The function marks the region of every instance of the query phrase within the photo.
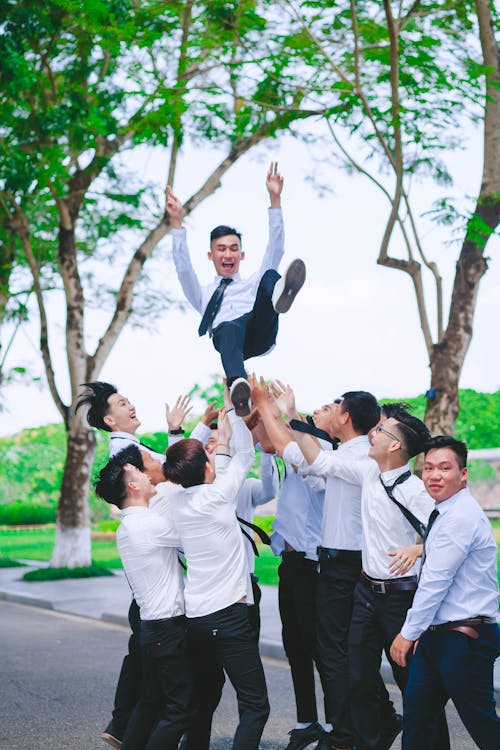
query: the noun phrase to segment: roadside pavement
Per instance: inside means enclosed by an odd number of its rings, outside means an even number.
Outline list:
[[[127,614],[131,598],[130,589],[122,570],[116,570],[114,576],[39,582],[28,582],[21,580],[24,573],[48,564],[43,562],[23,561],[27,563],[26,567],[0,568],[0,599],[80,616],[128,626]],[[278,608],[278,588],[273,586],[261,586],[262,596],[260,607],[261,615],[261,627],[260,650],[262,655],[286,661],[281,635],[281,626]],[[496,701],[500,706],[500,657],[495,664],[494,678]],[[382,676],[387,683],[393,683],[392,673],[384,655],[382,666]]]

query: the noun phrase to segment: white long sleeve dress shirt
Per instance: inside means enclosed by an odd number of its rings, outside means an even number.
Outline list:
[[[321,546],[332,549],[359,551],[362,547],[361,490],[359,482],[352,483],[335,476],[327,476],[321,534]],[[366,434],[351,439],[339,445],[336,451],[337,456],[347,460],[368,460],[368,454],[370,443]],[[288,446],[285,450],[285,458],[291,456]],[[290,442],[291,446],[296,444]]]
[[[412,606],[408,612],[401,633],[406,639],[415,640],[430,626],[477,616],[498,617],[497,548],[490,523],[468,488],[464,488],[448,499],[436,505],[439,515],[434,522],[425,543],[426,559]]]
[[[305,558],[312,560],[317,560],[317,549],[321,539],[321,527],[324,499],[324,489],[314,489],[306,480],[304,473],[308,468],[303,456],[297,444],[293,442],[288,444],[285,457],[286,465],[286,471],[279,496],[276,516],[273,522],[273,533],[271,537],[271,546],[275,555],[281,555],[284,550],[286,541],[296,551],[305,552]],[[298,472],[294,471],[293,466],[297,468]]]
[[[381,483],[380,477],[386,486],[391,486],[401,474],[409,470],[408,464],[381,474],[377,464],[373,459],[352,461],[346,460],[337,451],[329,452],[321,451],[314,462],[310,466],[310,472],[321,476],[336,477],[346,482],[361,485],[362,555],[362,564],[364,572],[371,577],[378,580],[385,580],[399,577],[389,572],[390,557],[388,553],[398,548],[415,544],[417,539],[416,533],[398,507],[388,496]],[[433,499],[427,493],[421,480],[412,474],[409,479],[397,486],[394,491],[395,498],[426,526],[434,505]],[[417,575],[421,564],[418,560],[407,575]]]
[[[235,320],[252,309],[260,280],[265,271],[271,269],[277,269],[284,253],[284,229],[281,208],[269,209],[269,238],[268,245],[259,270],[246,279],[242,278],[239,273],[234,274],[232,283],[228,285],[225,291],[221,306],[213,322],[213,329],[224,322]],[[214,291],[218,287],[222,277],[217,275],[209,285],[201,286],[191,261],[186,239],[186,230],[183,228],[179,230],[173,229],[171,233],[172,237],[173,258],[177,274],[185,296],[195,310],[202,315]]]
[[[139,449],[147,452],[154,458],[163,461],[165,460],[165,455],[157,452],[141,444],[139,438],[133,434],[119,431],[110,432],[110,440],[109,445],[110,459],[120,451],[130,445],[134,445]],[[194,427],[190,437],[199,440],[205,445],[211,433],[211,429],[201,422],[200,422]],[[184,437],[183,435],[171,435],[169,438],[169,445],[173,445]]]
[[[176,548],[181,544],[170,513],[165,512],[161,515],[151,508],[133,506],[123,509],[120,523],[116,535],[117,547],[122,561],[126,576],[140,610],[141,620],[153,620],[164,619],[184,614],[183,580],[182,569],[179,563]]]
[[[175,524],[179,532],[188,567],[185,591],[186,615],[191,618],[204,616],[225,608],[245,598],[247,603],[253,603],[250,575],[248,569],[243,538],[235,513],[238,494],[254,459],[254,451],[252,437],[242,419],[231,410],[229,416],[233,432],[233,443],[235,452],[224,472],[217,474],[213,483],[199,485],[184,489],[173,499],[173,512]]]

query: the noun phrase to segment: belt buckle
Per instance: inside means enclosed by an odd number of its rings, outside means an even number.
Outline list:
[[[376,593],[385,594],[386,594],[386,585],[384,581],[378,581],[376,585],[379,587],[379,590],[376,590]]]

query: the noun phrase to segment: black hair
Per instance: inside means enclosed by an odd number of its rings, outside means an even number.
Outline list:
[[[440,436],[431,437],[426,443],[424,447],[424,455],[427,456],[428,452],[434,449],[444,448],[448,448],[453,451],[457,458],[457,461],[460,469],[466,468],[467,464],[468,451],[466,443],[458,440],[451,436],[439,435]]]
[[[163,465],[163,469],[166,479],[185,488],[203,484],[205,479],[205,466],[208,459],[202,444],[198,439],[187,438],[179,441],[168,448],[166,452],[166,460]]]
[[[401,401],[399,402],[389,402],[381,404],[381,410],[386,416],[388,418],[392,417],[395,410],[403,410],[408,413],[413,412],[413,407],[407,402]]]
[[[88,424],[94,428],[110,432],[110,428],[103,420],[104,416],[108,413],[109,407],[108,399],[112,395],[118,392],[116,387],[112,384],[101,381],[82,383],[81,386],[87,388],[87,391],[82,394],[77,402],[75,412],[81,407],[88,404],[89,408],[86,416]]]
[[[237,235],[240,245],[240,249],[242,242],[242,237],[241,233],[234,228],[226,225],[219,225],[212,230],[210,234],[210,242],[221,237],[229,235]]]
[[[390,415],[386,412],[387,416],[396,420],[398,424],[395,426],[402,438],[402,448],[408,455],[411,458],[417,455],[424,450],[424,446],[430,438],[430,433],[427,427],[423,421],[408,412],[406,409],[399,405],[391,405]]]
[[[350,416],[353,428],[357,432],[361,434],[366,434],[380,421],[380,407],[376,399],[371,393],[363,391],[351,391],[342,394],[343,398],[340,404],[343,412],[348,412]]]
[[[127,495],[124,466],[129,463],[144,472],[144,467],[142,457],[137,446],[133,445],[129,445],[114,455],[102,469],[99,473],[98,478],[94,485],[95,492],[101,498],[107,502],[116,506],[121,509],[124,501]]]

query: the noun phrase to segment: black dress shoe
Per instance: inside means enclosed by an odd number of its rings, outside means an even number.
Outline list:
[[[383,723],[381,731],[381,737],[376,750],[389,750],[400,732],[402,731],[403,719],[402,715],[395,713],[389,719]]]
[[[323,732],[322,726],[317,722],[313,722],[309,727],[302,729],[295,729],[289,732],[290,738],[289,744],[287,745],[286,750],[304,750],[306,747],[319,739]]]
[[[101,735],[101,739],[116,750],[119,750],[122,744],[122,733],[117,730],[112,720]]]

